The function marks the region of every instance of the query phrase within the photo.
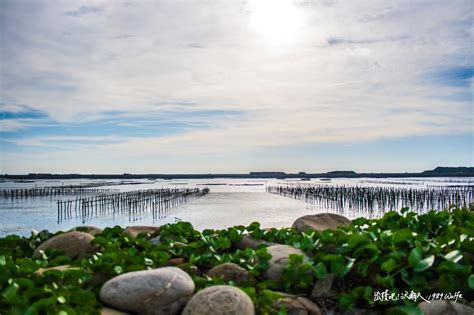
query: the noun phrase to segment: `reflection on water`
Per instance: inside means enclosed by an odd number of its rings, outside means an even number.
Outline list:
[[[268,186],[285,185],[328,185],[352,187],[356,186],[373,187],[408,187],[413,190],[435,186],[451,187],[462,185],[473,185],[474,178],[441,178],[429,179],[425,178],[381,179],[333,179],[329,180],[313,179],[309,181],[292,181],[265,179],[221,179],[183,180],[143,180],[130,181],[110,180],[106,182],[98,180],[71,180],[55,181],[47,180],[31,182],[0,182],[0,189],[27,189],[56,186],[87,185],[102,189],[113,189],[114,193],[141,190],[167,188],[175,189],[210,188],[210,194],[168,210],[167,217],[154,218],[148,211],[138,211],[131,222],[128,215],[107,215],[90,219],[87,224],[101,227],[117,225],[127,226],[133,224],[152,224],[159,225],[180,220],[191,222],[197,229],[212,228],[222,228],[234,225],[247,225],[254,221],[259,221],[265,227],[277,227],[290,226],[296,218],[303,215],[336,210],[328,208],[323,204],[313,204],[265,192]],[[76,198],[71,195],[52,195],[41,197],[15,198],[0,198],[0,236],[14,233],[28,236],[32,229],[38,230],[47,229],[52,231],[69,229],[82,223],[80,219],[65,220],[57,224],[57,201],[66,201]],[[383,215],[358,208],[344,208],[343,214],[351,218],[363,216],[368,217]]]

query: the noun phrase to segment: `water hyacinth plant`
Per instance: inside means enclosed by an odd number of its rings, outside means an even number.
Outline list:
[[[102,306],[99,299],[99,291],[105,281],[123,273],[167,266],[172,261],[192,276],[197,290],[217,284],[228,284],[238,286],[250,296],[259,314],[285,313],[284,309],[275,310],[274,304],[282,292],[310,297],[323,309],[333,308],[341,311],[352,308],[381,309],[390,314],[420,314],[417,304],[424,298],[447,297],[443,294],[456,294],[457,303],[473,304],[474,298],[474,213],[466,209],[451,209],[443,211],[433,211],[420,215],[403,208],[400,212],[391,211],[379,219],[356,218],[350,225],[333,230],[298,232],[291,228],[262,229],[258,223],[221,230],[196,231],[189,222],[180,222],[162,226],[158,239],[150,240],[154,235],[142,234],[134,239],[125,235],[121,227],[106,228],[102,233],[95,236],[93,242],[101,247],[100,252],[88,258],[72,259],[59,250],[46,250],[39,258],[32,258],[34,249],[41,243],[55,235],[45,231],[26,237],[11,235],[0,239],[0,314],[99,314]],[[308,256],[291,254],[279,280],[268,280],[264,275],[269,266],[270,255],[266,249],[269,243],[286,244],[300,249]],[[247,270],[251,276],[247,281],[237,283],[207,276],[206,272],[211,268],[224,262],[232,262]],[[239,246],[244,234],[262,242],[255,249]],[[319,296],[313,292],[315,287],[324,282],[329,284],[327,294]],[[417,300],[407,297],[394,300],[379,298],[387,294],[399,297],[406,293],[418,295]],[[65,266],[59,270],[47,268]]]

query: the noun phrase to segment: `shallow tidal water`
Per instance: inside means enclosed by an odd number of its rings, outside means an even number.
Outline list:
[[[22,198],[14,199],[0,197],[0,237],[10,234],[29,235],[33,229],[39,231],[45,229],[52,231],[65,230],[82,225],[91,225],[101,227],[119,225],[123,226],[134,225],[159,225],[176,222],[181,220],[191,222],[195,228],[200,230],[208,228],[219,229],[237,225],[247,225],[255,221],[261,222],[262,227],[289,227],[300,216],[324,212],[335,212],[331,209],[324,209],[319,206],[307,203],[303,201],[265,192],[267,185],[305,185],[309,184],[334,185],[394,186],[399,187],[417,187],[453,185],[470,185],[474,184],[474,178],[466,178],[462,179],[452,178],[414,179],[335,179],[328,182],[323,182],[317,179],[313,179],[309,182],[301,182],[293,180],[219,179],[181,180],[166,181],[162,180],[140,180],[124,182],[110,180],[114,185],[100,187],[123,191],[141,190],[155,188],[199,188],[210,187],[210,193],[202,197],[190,201],[166,212],[166,216],[154,218],[151,213],[146,211],[133,217],[121,215],[110,215],[94,217],[83,223],[79,218],[68,219],[58,223],[57,210],[57,200],[73,200],[74,196]],[[101,181],[85,180],[63,180],[61,181],[9,182],[0,182],[0,189],[21,188],[29,188],[49,186],[63,186],[96,182]],[[382,216],[382,213],[372,213],[357,212],[349,209],[342,214],[350,218]]]

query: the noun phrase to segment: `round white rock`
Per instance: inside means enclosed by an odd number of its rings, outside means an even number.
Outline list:
[[[165,267],[157,269],[125,273],[111,279],[104,284],[100,292],[100,298],[102,302],[116,309],[147,315],[169,315],[178,314],[193,294],[195,287],[193,280],[187,273],[176,267]]]

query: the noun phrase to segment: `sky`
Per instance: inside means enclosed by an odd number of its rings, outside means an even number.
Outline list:
[[[474,101],[474,0],[435,1],[226,0],[112,1],[52,1],[0,0],[0,173],[23,174],[33,172],[64,173],[246,173],[251,171],[322,172],[336,170],[352,170],[360,172],[408,172],[432,169],[437,166],[474,166]]]

